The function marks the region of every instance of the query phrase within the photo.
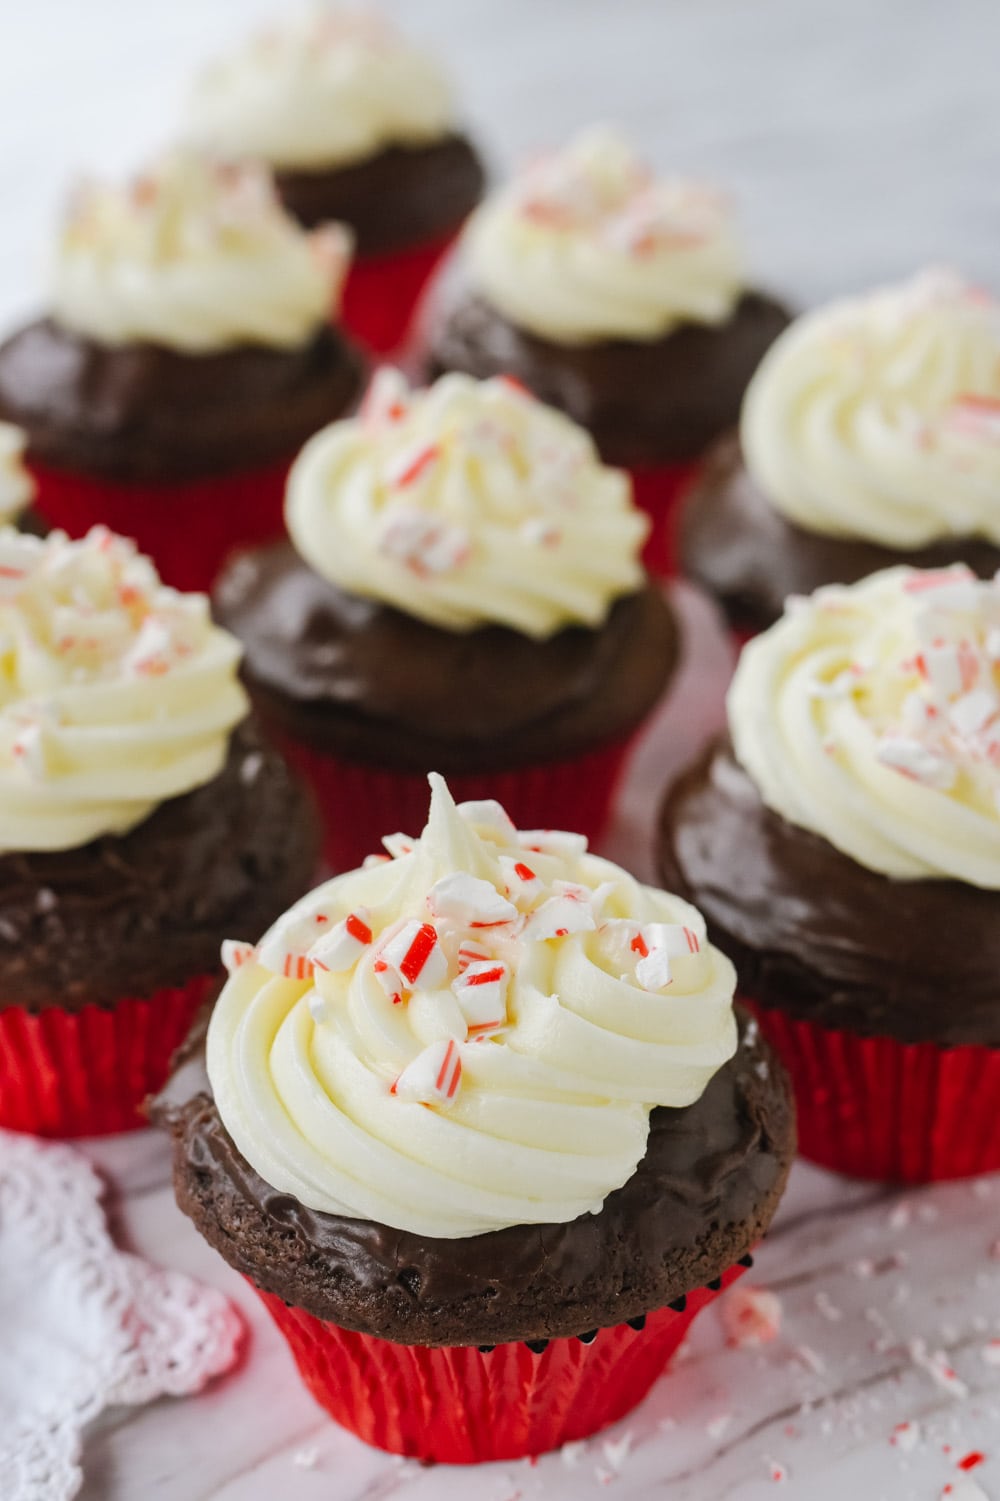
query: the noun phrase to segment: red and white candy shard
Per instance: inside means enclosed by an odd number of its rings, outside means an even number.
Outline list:
[[[496,960],[487,959],[470,963],[452,983],[452,988],[470,1033],[495,1030],[507,1022],[507,993],[510,975],[506,964]]]
[[[694,930],[683,925],[652,923],[640,928],[631,946],[639,955],[635,968],[636,981],[647,991],[658,991],[672,984],[671,960],[699,954],[700,942]]]
[[[387,966],[387,970],[379,971],[380,976],[394,977],[403,990],[429,990],[440,988],[447,980],[448,962],[437,931],[433,924],[411,919],[380,949],[379,960]]]
[[[467,531],[447,524],[421,512],[396,510],[391,513],[379,539],[378,547],[381,553],[400,562],[419,576],[443,574],[456,568],[469,559],[472,542]]]
[[[426,898],[433,916],[472,927],[489,927],[507,923],[518,916],[517,908],[488,881],[463,873],[455,873],[437,881]]]
[[[881,737],[876,752],[877,760],[882,764],[914,781],[938,790],[947,791],[954,785],[957,775],[957,768],[943,755],[938,753],[914,737],[888,733]]]
[[[36,780],[44,779],[48,773],[48,739],[44,725],[36,720],[23,725],[15,735],[11,748],[14,759],[20,765]]]
[[[270,932],[258,946],[257,961],[272,973],[296,980],[306,980],[313,976],[313,965],[309,954],[318,937],[330,929],[331,921],[328,915],[320,912],[282,923]]]
[[[401,858],[413,852],[415,841],[409,836],[399,832],[384,836],[382,842],[389,855],[394,859]],[[371,857],[367,859],[382,861],[380,856]]]
[[[548,829],[518,830],[517,839],[520,846],[528,851],[562,857],[569,859],[584,854],[589,846],[586,836],[566,831]]]
[[[373,940],[373,933],[370,923],[371,915],[367,908],[359,907],[324,932],[308,951],[307,957],[316,969],[333,972],[342,972],[351,968],[357,963]]]
[[[464,972],[469,966],[492,958],[490,952],[481,944],[473,940],[466,939],[462,942],[457,955],[457,967],[460,974]]]
[[[484,800],[470,800],[457,804],[457,810],[460,816],[482,834],[498,834],[504,842],[517,838],[517,831],[513,822],[501,804],[497,800],[486,799]]]
[[[552,886],[553,895],[546,900],[528,917],[523,930],[524,939],[531,941],[543,941],[576,933],[596,930],[592,893],[588,888],[562,881],[553,881]]]
[[[543,883],[535,871],[526,861],[507,856],[499,856],[499,862],[503,875],[508,895],[519,907],[529,906],[543,891]]]
[[[223,941],[221,949],[221,959],[227,973],[231,976],[245,964],[257,958],[255,946],[247,942],[227,939]]]
[[[780,1332],[782,1313],[781,1304],[777,1296],[761,1288],[740,1283],[729,1290],[721,1306],[722,1321],[730,1345],[737,1348],[756,1347],[774,1340]]]
[[[462,1067],[459,1047],[453,1039],[432,1042],[405,1068],[392,1085],[390,1092],[402,1100],[430,1105],[446,1105],[452,1102],[457,1094],[461,1083]]]
[[[9,533],[0,538],[0,598],[12,598],[18,594],[38,566],[43,555],[37,539],[25,535]]]

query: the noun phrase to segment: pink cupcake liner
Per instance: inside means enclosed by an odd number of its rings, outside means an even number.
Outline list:
[[[648,1314],[639,1329],[627,1323],[599,1330],[588,1344],[577,1338],[555,1339],[532,1348],[524,1343],[443,1348],[404,1345],[348,1331],[313,1317],[273,1295],[255,1289],[288,1342],[302,1378],[312,1395],[338,1423],[374,1447],[428,1462],[465,1464],[535,1455],[587,1437],[623,1417],[641,1402],[683,1341],[696,1315],[743,1272],[743,1266],[727,1269],[716,1288],[700,1288],[688,1294],[683,1312],[664,1308]]]
[[[790,1018],[777,1009],[748,1003],[759,1021],[762,1033],[779,1053],[792,1078],[796,1096],[800,1153],[811,1161],[845,1175],[881,1181],[919,1183],[966,1177],[1000,1171],[1000,1048],[973,1045],[943,1047],[930,1043],[905,1044],[888,1037],[867,1037]]]

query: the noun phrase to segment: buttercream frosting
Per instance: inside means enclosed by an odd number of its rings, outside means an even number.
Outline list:
[[[735,1049],[734,970],[707,941],[701,915],[680,899],[640,885],[619,867],[588,853],[582,836],[547,830],[518,832],[498,803],[454,804],[441,778],[432,775],[431,815],[420,839],[395,835],[384,841],[390,853],[320,887],[297,905],[257,944],[229,944],[223,954],[232,974],[214,1011],[208,1038],[208,1068],[219,1113],[237,1148],[268,1183],[315,1210],[371,1220],[420,1234],[454,1239],[517,1224],[564,1222],[599,1209],[607,1195],[627,1181],[644,1155],[652,1107],[690,1105]]]
[[[212,624],[205,595],[183,595],[160,584],[153,565],[128,542],[99,527],[77,542],[56,531],[43,540],[8,528],[0,530],[0,851],[71,849],[102,835],[123,833],[148,816],[158,804],[212,780],[225,764],[230,730],[247,714],[247,700],[237,681],[240,647],[234,638]]]
[[[806,599],[792,599],[782,620],[745,647],[728,697],[729,718],[735,752],[768,806],[795,825],[811,830],[863,866],[894,879],[947,878],[990,889],[1000,889],[1000,578],[982,582],[961,566],[936,572],[894,567],[852,586],[829,586]]]
[[[51,313],[60,325],[111,346],[147,341],[196,355],[247,343],[290,349],[307,341],[335,314],[350,255],[351,235],[343,226],[330,224],[307,233],[282,209],[266,170],[253,164],[226,166],[186,151],[175,151],[126,185],[84,184],[73,197],[57,244],[51,275]]]
[[[481,205],[466,228],[464,241],[471,280],[501,314],[527,331],[561,344],[584,344],[608,339],[657,340],[684,322],[718,325],[727,320],[745,286],[743,257],[729,205],[718,192],[700,183],[677,179],[657,180],[622,137],[601,126],[580,134],[564,150],[541,157]]]
[[[440,139],[453,128],[454,103],[450,84],[437,63],[376,15],[314,5],[285,16],[206,68],[196,81],[188,101],[186,129],[191,140],[232,160],[254,156],[278,168],[323,170],[361,161],[392,145],[420,145]]]
[[[982,537],[1000,545],[1000,303],[948,270],[926,271],[904,283],[832,303],[798,318],[772,345],[746,392],[741,423],[742,448],[752,477],[773,506],[806,531],[863,539],[897,549],[917,549],[947,537]]]
[[[0,525],[11,521],[24,509],[31,499],[34,492],[34,484],[23,462],[23,456],[26,444],[26,435],[19,427],[6,422],[0,422]]]
[[[480,382],[461,374],[445,375],[426,391],[411,391],[397,371],[383,368],[375,378],[358,417],[338,422],[313,436],[293,466],[287,487],[286,520],[297,551],[316,571],[349,592],[381,600],[434,625],[461,631],[492,622],[543,638],[570,624],[601,625],[615,599],[641,587],[644,575],[638,557],[649,523],[633,504],[627,475],[601,463],[591,438],[566,417],[540,403],[504,376]]]

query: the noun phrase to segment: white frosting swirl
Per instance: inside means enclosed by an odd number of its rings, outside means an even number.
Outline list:
[[[740,428],[748,469],[768,500],[793,522],[811,532],[866,539],[896,549],[914,549],[950,536],[984,537],[1000,545],[1000,304],[951,273],[931,270],[903,284],[834,303],[802,316],[780,336],[765,356],[746,393]]]
[[[0,531],[0,851],[72,849],[102,834],[126,832],[162,802],[214,779],[226,760],[229,732],[247,713],[247,700],[237,681],[240,644],[211,623],[205,595],[183,595],[161,585],[150,561],[138,555],[133,544],[99,527],[75,543],[56,531],[43,540],[7,528]]]
[[[219,1113],[238,1149],[269,1184],[315,1210],[369,1219],[420,1234],[453,1239],[518,1224],[562,1222],[599,1210],[606,1196],[629,1179],[644,1155],[652,1107],[690,1105],[735,1050],[734,972],[728,960],[706,943],[703,919],[688,903],[638,884],[620,868],[586,853],[583,837],[547,831],[518,833],[497,803],[454,805],[441,778],[432,775],[431,813],[421,840],[387,839],[395,860],[376,860],[315,890],[274,927],[257,948],[229,946],[231,976],[214,1011],[208,1039],[208,1068]]]
[[[864,866],[891,878],[948,878],[1000,890],[1000,579],[982,583],[964,566],[933,573],[900,568],[883,571],[852,587],[825,587],[808,599],[794,599],[780,622],[745,647],[728,697],[729,718],[735,751],[768,806],[793,823],[814,832]]]
[[[720,324],[729,316],[745,285],[743,259],[727,203],[704,185],[674,179],[657,182],[625,141],[607,128],[595,128],[580,135],[561,152],[541,158],[483,204],[473,215],[464,236],[471,280],[505,317],[528,331],[561,344],[582,344],[608,339],[657,340],[681,323]]]
[[[361,161],[392,145],[418,145],[440,139],[453,128],[454,106],[451,87],[436,62],[396,33],[382,17],[315,5],[286,17],[250,39],[235,52],[209,66],[196,81],[187,106],[187,133],[196,143],[231,159],[257,157],[278,168],[322,170]]]
[[[252,165],[222,166],[190,154],[173,153],[153,170],[123,187],[86,185],[76,193],[60,238],[51,277],[51,313],[60,324],[108,345],[147,341],[194,354],[245,344],[290,348],[307,341],[335,313],[350,254],[350,234],[340,225],[327,225],[307,234],[282,210],[265,170]]]
[[[23,456],[26,444],[26,436],[20,428],[5,422],[0,422],[0,525],[13,520],[31,500],[34,492],[34,484],[23,463]]]
[[[461,374],[446,375],[427,391],[411,392],[396,370],[379,371],[357,418],[337,422],[311,438],[293,467],[287,488],[286,521],[297,550],[315,570],[349,592],[385,601],[409,614],[451,630],[464,631],[486,623],[499,623],[534,637],[546,637],[569,624],[601,625],[614,599],[641,587],[644,575],[638,557],[649,523],[632,503],[628,476],[601,464],[591,438],[566,417],[545,406],[505,377],[480,382]]]

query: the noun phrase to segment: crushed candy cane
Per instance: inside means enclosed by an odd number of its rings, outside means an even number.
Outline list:
[[[729,1345],[735,1348],[755,1348],[775,1340],[781,1331],[782,1309],[778,1296],[764,1289],[740,1282],[730,1289],[721,1305],[721,1317]]]

